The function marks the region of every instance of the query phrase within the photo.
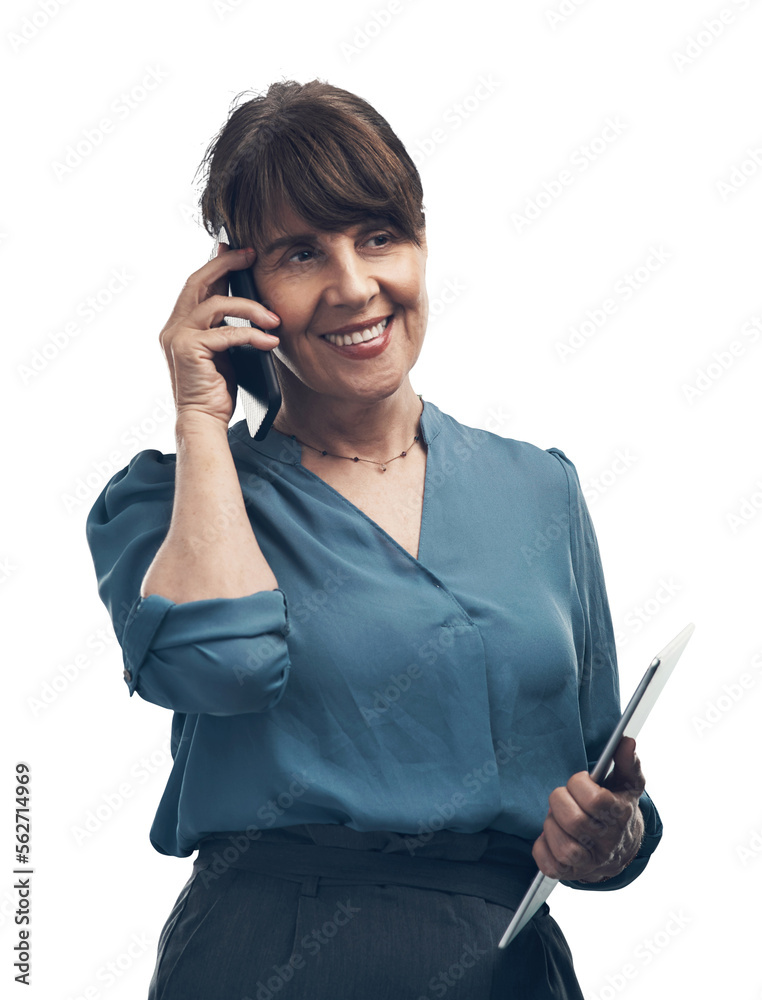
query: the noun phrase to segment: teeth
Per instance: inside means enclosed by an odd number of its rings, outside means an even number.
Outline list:
[[[351,334],[332,334],[324,335],[324,339],[337,346],[347,346],[364,342],[374,339],[380,336],[388,324],[388,318],[383,320],[373,327],[362,331],[356,331]]]

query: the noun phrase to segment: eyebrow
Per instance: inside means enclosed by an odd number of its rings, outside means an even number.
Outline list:
[[[283,237],[279,238],[265,246],[261,256],[268,256],[277,250],[296,242],[314,242],[317,238],[318,234],[314,232],[305,232],[307,233],[290,234]]]

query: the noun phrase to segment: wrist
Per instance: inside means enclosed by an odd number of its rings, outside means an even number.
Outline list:
[[[227,440],[228,432],[228,423],[206,412],[193,409],[181,410],[177,413],[175,425],[175,433],[177,444],[186,439],[199,436],[215,439],[220,438]]]

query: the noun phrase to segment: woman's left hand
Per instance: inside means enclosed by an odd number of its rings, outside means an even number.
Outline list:
[[[601,785],[596,784],[587,772],[579,772],[571,776],[566,786],[556,788],[549,796],[549,810],[540,835],[533,846],[532,855],[538,867],[544,874],[556,879],[599,882],[618,874],[637,855],[644,833],[644,824],[638,801],[645,788],[645,781],[635,749],[635,739],[625,737],[621,740],[614,757],[614,769]]]

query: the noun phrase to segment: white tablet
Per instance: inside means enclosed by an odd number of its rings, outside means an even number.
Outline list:
[[[653,659],[611,735],[598,761],[590,774],[593,780],[599,783],[606,778],[613,766],[613,756],[623,736],[635,738],[656,701],[695,628],[694,624],[689,624]],[[505,948],[530,920],[560,881],[538,873],[521,902],[498,947]]]

